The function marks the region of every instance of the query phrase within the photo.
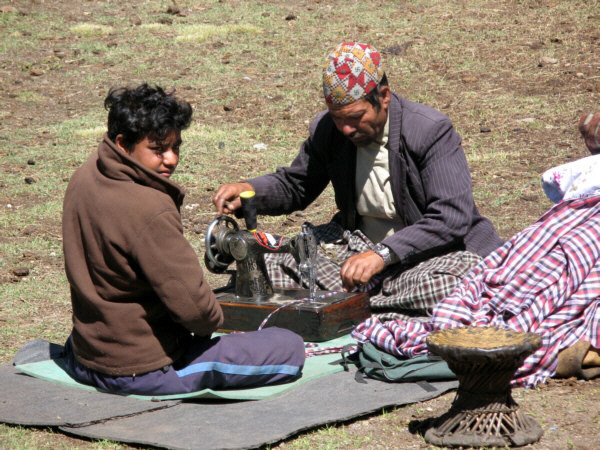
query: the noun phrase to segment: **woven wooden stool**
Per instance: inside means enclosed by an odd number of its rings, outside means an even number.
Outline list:
[[[442,357],[460,381],[456,396],[449,411],[428,424],[424,436],[427,442],[441,446],[522,446],[539,440],[544,432],[535,420],[519,411],[519,405],[512,399],[510,382],[514,374],[528,356],[541,347],[541,337],[532,333],[520,333],[495,328],[469,327],[448,329],[431,333],[427,339],[429,351]]]

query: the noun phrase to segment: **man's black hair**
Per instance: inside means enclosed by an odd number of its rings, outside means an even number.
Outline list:
[[[367,94],[363,99],[367,100],[378,112],[381,107],[380,100],[379,102],[380,88],[383,86],[387,86],[389,85],[386,74],[384,73],[377,87]]]
[[[165,139],[171,131],[186,129],[191,124],[192,108],[188,102],[175,98],[174,93],[168,94],[159,86],[151,86],[145,83],[135,88],[119,87],[111,88],[104,102],[104,106],[108,111],[108,137],[114,142],[120,133],[123,137],[122,144],[128,151],[133,149],[134,145],[146,137],[150,137],[159,142]]]

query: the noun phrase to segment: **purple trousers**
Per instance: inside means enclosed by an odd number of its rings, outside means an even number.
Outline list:
[[[172,364],[161,369],[133,376],[110,376],[90,369],[78,362],[72,350],[70,337],[65,345],[65,359],[69,373],[78,381],[110,392],[143,395],[167,395],[193,392],[208,388],[213,389],[242,388],[284,383],[298,379],[301,375],[305,357],[304,343],[301,337],[291,331],[275,327],[269,327],[262,330],[238,334],[233,334],[210,338],[194,338],[183,356]]]

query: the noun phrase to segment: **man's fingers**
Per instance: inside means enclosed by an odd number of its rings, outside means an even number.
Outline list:
[[[235,209],[232,204],[231,199],[236,195],[225,185],[220,187],[216,193],[213,197],[212,201],[216,208],[219,213],[232,213]]]
[[[384,269],[385,265],[381,257],[371,250],[351,257],[344,263],[341,269],[340,274],[343,286],[346,291],[350,291],[361,285],[368,283],[372,276]]]
[[[238,206],[235,204],[240,202],[232,201],[224,201],[222,205],[222,210],[221,212],[228,214],[230,214],[234,212],[241,204]]]
[[[354,284],[351,278],[348,278],[344,273],[340,273],[342,280],[342,284],[345,291],[350,292],[353,288],[354,290]]]
[[[242,182],[244,183],[236,183],[226,184],[219,187],[212,200],[213,203],[220,214],[230,214],[241,207],[240,193],[246,190],[253,190],[253,187],[248,183]]]
[[[363,284],[362,278],[363,271],[360,266],[349,260],[344,264],[340,273],[342,279],[342,283],[345,290],[349,292],[355,289],[359,285]]]
[[[217,211],[221,214],[225,213],[226,204],[226,200],[223,198],[219,197],[215,195],[212,201],[215,206]]]

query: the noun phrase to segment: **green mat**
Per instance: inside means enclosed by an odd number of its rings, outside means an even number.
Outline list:
[[[117,394],[133,398],[147,400],[165,400],[199,398],[206,399],[249,400],[260,400],[275,397],[313,379],[326,375],[335,373],[343,370],[341,364],[330,364],[340,359],[339,353],[325,355],[313,356],[306,359],[302,377],[294,382],[279,385],[242,389],[217,390],[207,389],[190,393],[181,394],[146,396],[127,394]],[[16,365],[16,369],[30,376],[62,385],[94,391],[104,392],[100,389],[79,383],[64,370],[65,365],[63,360],[59,358],[25,364]],[[355,343],[350,334],[330,341],[318,343],[318,348],[338,346]]]

